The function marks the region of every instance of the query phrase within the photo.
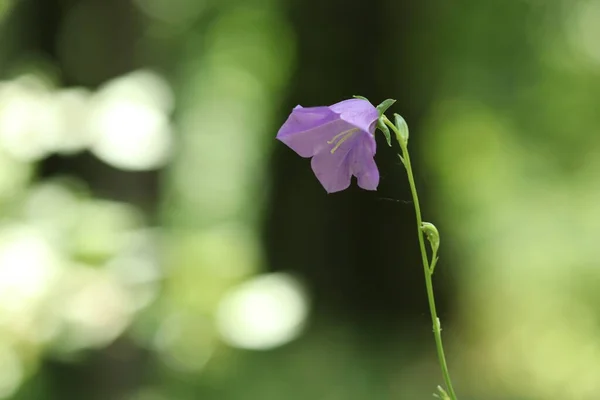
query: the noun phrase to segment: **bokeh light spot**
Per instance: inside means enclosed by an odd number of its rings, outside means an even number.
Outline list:
[[[282,345],[294,339],[301,331],[308,314],[307,298],[299,282],[293,276],[283,273],[276,273],[256,277],[234,288],[224,296],[217,313],[217,320],[220,334],[227,343],[235,347],[259,350],[271,349]]]

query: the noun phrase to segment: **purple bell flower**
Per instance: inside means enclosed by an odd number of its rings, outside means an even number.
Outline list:
[[[352,175],[357,178],[358,186],[367,190],[376,190],[379,182],[379,172],[374,160],[376,145],[374,135],[379,115],[378,110],[369,101],[361,99],[351,99],[340,102],[328,107],[314,107],[304,108],[298,105],[292,112],[277,134],[277,139],[281,141],[302,157],[307,158],[312,157],[311,166],[317,178],[328,193],[338,192],[349,187]]]

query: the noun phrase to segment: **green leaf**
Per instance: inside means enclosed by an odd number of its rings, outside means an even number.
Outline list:
[[[380,104],[376,107],[378,111],[380,116],[382,116],[387,110],[390,107],[397,101],[393,99],[386,99]]]
[[[387,143],[389,147],[392,147],[391,137],[389,129],[384,122],[382,118],[379,118],[377,124],[377,128],[382,131],[385,137]]]
[[[362,96],[358,95],[353,95],[353,98],[359,99],[367,101],[369,101],[368,99]]]

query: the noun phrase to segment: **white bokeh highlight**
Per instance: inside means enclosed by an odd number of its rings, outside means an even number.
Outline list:
[[[88,125],[91,92],[84,88],[72,88],[68,89],[59,90],[52,94],[49,105],[50,119],[50,124],[46,128],[46,141],[48,149],[59,154],[73,154],[84,150],[90,145],[91,137]]]
[[[223,340],[231,346],[244,349],[263,350],[271,349],[287,343],[296,338],[301,332],[308,315],[308,301],[301,284],[291,275],[283,273],[274,273],[256,277],[234,288],[224,296],[217,312],[217,323],[219,332]]]
[[[173,130],[170,117],[175,101],[173,92],[168,83],[156,73],[140,70],[111,80],[94,92],[84,88],[57,89],[38,75],[23,75],[13,80],[0,82],[0,151],[15,160],[28,163],[37,162],[53,154],[74,154],[88,150],[104,162],[116,168],[132,171],[154,170],[163,166],[170,160],[173,144]]]
[[[108,83],[94,95],[89,125],[93,137],[90,149],[99,159],[117,168],[135,171],[158,169],[168,162],[172,148],[172,131],[168,115],[173,106],[173,97],[167,84],[156,75],[143,71],[123,76]]]
[[[0,148],[16,159],[29,162],[40,160],[49,154],[49,150],[47,142],[48,136],[48,127],[53,125],[53,117],[50,106],[51,102],[51,90],[39,77],[27,75],[13,81],[0,83]]]

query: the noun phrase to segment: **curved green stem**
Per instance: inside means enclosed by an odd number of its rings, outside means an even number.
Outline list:
[[[424,234],[422,230],[422,219],[419,200],[406,141],[402,140],[399,132],[395,125],[384,116],[384,122],[395,132],[403,154],[403,163],[407,172],[410,187],[415,209],[418,235],[420,249],[424,271],[427,295],[432,322],[438,358],[444,380],[451,400],[457,400],[452,384],[446,360],[442,342],[440,321],[437,315],[433,286],[432,277],[435,265],[437,262],[437,254],[433,255],[431,267],[430,266],[426,250]]]

